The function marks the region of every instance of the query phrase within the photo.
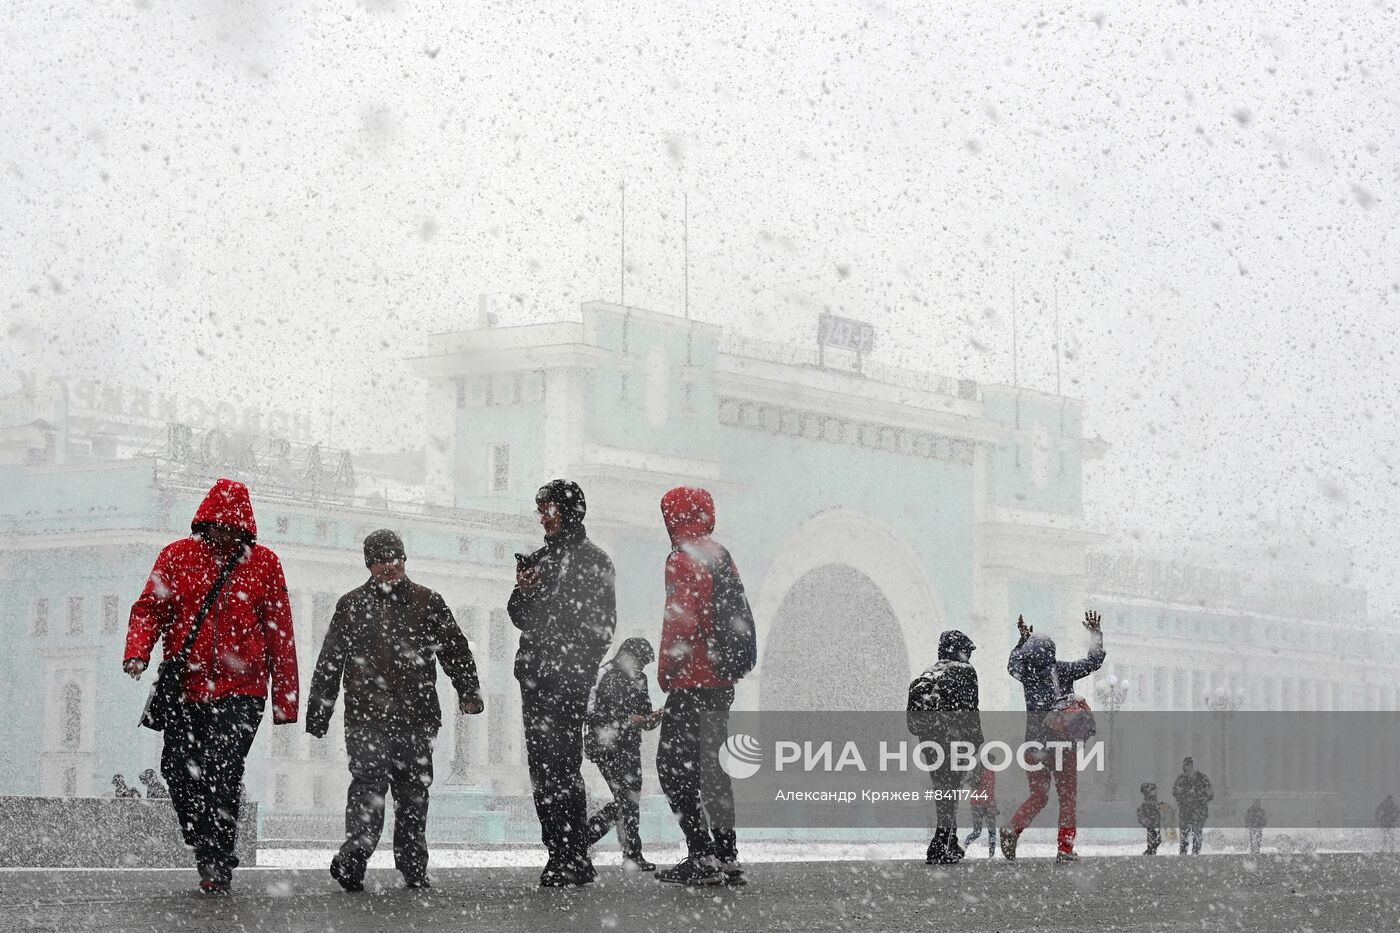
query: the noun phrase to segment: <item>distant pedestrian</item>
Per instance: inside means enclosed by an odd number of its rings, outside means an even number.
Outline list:
[[[1182,771],[1175,780],[1172,793],[1177,803],[1180,824],[1179,855],[1186,855],[1189,847],[1193,856],[1200,853],[1204,826],[1208,817],[1209,804],[1213,797],[1213,791],[1208,776],[1195,769],[1193,758],[1188,756],[1183,761]]]
[[[996,772],[989,768],[979,767],[979,774],[970,798],[972,821],[972,831],[963,842],[964,848],[970,847],[985,829],[987,836],[988,858],[995,857],[998,840],[996,820],[998,813],[995,794]]]
[[[147,768],[140,773],[138,779],[146,789],[146,798],[151,799],[168,799],[170,795],[167,787],[161,780],[153,768]]]
[[[643,856],[639,827],[639,806],[642,784],[641,731],[655,729],[661,721],[661,710],[653,710],[645,669],[654,659],[654,650],[646,638],[634,637],[625,640],[612,660],[600,667],[598,680],[588,699],[584,755],[597,766],[613,796],[613,800],[589,819],[589,847],[602,839],[616,825],[625,869],[645,872],[654,871],[656,867]]]
[[[952,864],[961,860],[965,853],[958,840],[956,819],[961,785],[967,774],[953,768],[953,742],[970,744],[974,753],[983,745],[977,672],[969,660],[976,646],[968,636],[958,630],[949,630],[940,634],[937,661],[914,680],[909,687],[907,706],[907,726],[924,743],[930,743],[938,749],[924,751],[926,764],[935,765],[929,772],[935,793],[936,827],[926,851],[926,864]]]
[[[1268,821],[1267,813],[1259,799],[1255,799],[1245,813],[1245,823],[1249,836],[1249,848],[1251,856],[1257,857],[1261,852],[1263,831]]]
[[[442,595],[407,578],[405,544],[396,532],[384,528],[367,535],[362,545],[369,580],[339,598],[319,653],[308,697],[306,731],[314,737],[324,738],[343,682],[345,697],[344,734],[351,780],[346,795],[344,842],[330,864],[330,874],[345,891],[361,892],[368,861],[379,843],[384,824],[386,796],[392,793],[394,805],[393,859],[408,888],[430,887],[426,828],[433,771],[433,746],[443,718],[436,687],[439,659],[457,694],[460,713],[475,715],[483,710],[474,655]]]
[[[677,486],[662,497],[661,512],[672,546],[665,564],[666,599],[658,667],[658,684],[667,693],[657,751],[659,781],[685,838],[687,857],[668,870],[657,873],[658,881],[687,885],[746,884],[738,856],[732,785],[717,756],[726,739],[735,684],[752,669],[756,656],[754,621],[739,572],[728,550],[712,538],[716,521],[713,497],[704,489]]]
[[[113,792],[112,796],[116,798],[140,798],[141,794],[138,790],[129,786],[121,773],[112,775],[111,783],[113,787]]]
[[[131,609],[122,669],[136,679],[147,669],[154,646],[163,639],[163,657],[170,663],[187,651],[177,702],[162,723],[164,743],[160,768],[170,793],[186,844],[193,848],[203,894],[220,895],[230,892],[233,869],[239,864],[235,849],[245,763],[270,695],[273,725],[295,724],[298,716],[299,680],[290,601],[281,562],[272,550],[256,542],[257,529],[248,489],[243,483],[219,478],[199,506],[188,536],[163,548],[141,594]]]
[[[1137,815],[1138,824],[1146,829],[1146,844],[1145,855],[1156,855],[1161,842],[1161,806],[1157,797],[1157,784],[1145,781],[1140,788],[1143,800],[1138,809]]]
[[[1050,715],[1079,702],[1072,692],[1074,682],[1098,670],[1106,659],[1099,613],[1088,611],[1082,623],[1090,635],[1090,648],[1085,658],[1071,662],[1057,660],[1055,643],[1050,637],[1034,635],[1032,627],[1019,616],[1017,622],[1020,639],[1008,660],[1008,673],[1022,684],[1027,712],[1025,742],[1043,744],[1054,741],[1065,741],[1064,737],[1053,734],[1049,723]],[[1077,751],[1071,748],[1058,757],[1047,753],[1042,758],[1039,769],[1027,772],[1031,795],[1013,815],[1010,826],[1000,830],[1001,849],[1005,858],[1014,861],[1019,837],[1046,804],[1052,779],[1056,788],[1059,806],[1057,861],[1072,862],[1079,860],[1073,848],[1077,832]]]
[[[1387,853],[1394,853],[1396,849],[1395,842],[1395,829],[1400,820],[1400,807],[1394,800],[1392,795],[1388,795],[1377,808],[1375,815],[1376,822],[1381,832],[1381,851]]]
[[[597,876],[588,855],[587,796],[582,774],[583,732],[588,698],[616,625],[615,570],[610,557],[589,538],[584,523],[587,507],[582,488],[569,480],[555,479],[536,491],[535,502],[545,539],[544,546],[527,556],[518,555],[516,586],[508,601],[508,613],[520,634],[513,672],[521,691],[526,753],[535,805],[548,860],[540,876],[541,887],[561,887],[590,884]]]

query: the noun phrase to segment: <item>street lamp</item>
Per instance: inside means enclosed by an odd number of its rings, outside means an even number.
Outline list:
[[[1203,703],[1216,719],[1220,727],[1222,805],[1221,810],[1225,813],[1232,812],[1232,805],[1229,798],[1229,785],[1227,733],[1228,726],[1233,717],[1245,704],[1245,692],[1241,687],[1232,692],[1222,686],[1211,693],[1207,693]]]
[[[1110,675],[1105,683],[1100,683],[1095,690],[1095,697],[1100,707],[1107,710],[1109,730],[1107,753],[1107,795],[1109,800],[1116,799],[1118,790],[1117,775],[1114,765],[1116,758],[1114,736],[1115,714],[1125,703],[1130,690],[1130,683],[1126,680],[1121,680],[1115,675]]]

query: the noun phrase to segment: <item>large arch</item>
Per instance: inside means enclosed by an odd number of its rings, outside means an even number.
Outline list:
[[[830,565],[843,566],[866,578],[888,604],[903,640],[907,670],[890,672],[906,683],[935,656],[937,634],[945,627],[946,615],[939,595],[927,576],[916,551],[888,525],[856,510],[833,509],[818,513],[803,524],[778,549],[760,585],[750,593],[758,632],[760,664],[753,674],[741,682],[735,708],[759,710],[767,650],[785,601],[806,576]]]

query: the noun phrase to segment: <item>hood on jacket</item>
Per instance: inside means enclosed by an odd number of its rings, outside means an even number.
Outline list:
[[[554,479],[539,488],[534,499],[538,507],[548,503],[554,503],[558,508],[566,531],[575,530],[582,527],[586,516],[587,506],[583,491],[577,483],[563,479]]]
[[[243,532],[250,538],[256,538],[257,530],[248,489],[245,484],[225,478],[219,478],[213,485],[199,507],[191,525],[192,531],[198,531],[200,525],[218,524]]]
[[[702,488],[678,487],[670,490],[661,499],[661,510],[666,527],[673,543],[697,539],[711,534],[715,527],[715,509],[711,494]]]
[[[1056,663],[1056,646],[1054,640],[1047,636],[1032,634],[1021,647],[1025,665],[1030,671],[1043,671],[1048,669]]]
[[[948,630],[940,634],[938,649],[938,660],[957,660],[969,658],[976,647],[969,636],[958,630]]]

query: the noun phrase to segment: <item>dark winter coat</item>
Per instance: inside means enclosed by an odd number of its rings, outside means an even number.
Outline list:
[[[345,689],[345,727],[367,727],[405,736],[434,736],[441,727],[442,717],[436,687],[438,658],[461,699],[479,698],[479,685],[475,662],[466,639],[441,595],[407,579],[387,588],[371,580],[339,599],[318,658],[308,698],[307,731],[314,736],[325,736],[342,681]]]
[[[1393,798],[1388,796],[1378,807],[1375,814],[1377,825],[1384,829],[1394,829],[1400,819],[1400,805],[1397,805]]]
[[[1050,712],[1060,700],[1072,693],[1074,683],[1100,669],[1106,657],[1101,633],[1091,633],[1091,647],[1086,657],[1076,661],[1058,661],[1055,641],[1047,636],[1031,635],[1021,639],[1011,653],[1008,662],[1008,673],[1022,684],[1027,713]],[[1028,716],[1025,737],[1028,742],[1046,742],[1052,739],[1045,727],[1044,716]]]
[[[1208,804],[1213,798],[1213,790],[1207,776],[1198,770],[1189,773],[1183,772],[1177,776],[1173,785],[1172,795],[1177,802],[1178,808],[1183,820],[1192,822],[1203,820],[1208,816]]]
[[[631,675],[614,659],[601,667],[598,681],[589,696],[586,718],[585,755],[594,762],[613,758],[640,759],[641,729],[628,721],[631,715],[647,716],[653,713],[647,675],[640,669]]]
[[[615,571],[610,557],[588,539],[583,524],[572,524],[530,555],[525,565],[540,570],[540,585],[528,591],[516,587],[508,601],[508,612],[514,625],[521,633],[513,673],[525,691],[584,693],[596,682],[598,670],[612,637],[616,622]]]
[[[1252,829],[1263,829],[1267,824],[1267,814],[1261,804],[1256,802],[1247,809],[1245,816],[1245,827]]]
[[[274,722],[295,723],[299,704],[299,681],[290,603],[282,565],[272,550],[255,543],[257,529],[246,485],[219,478],[197,510],[190,536],[174,542],[161,551],[142,593],[131,609],[124,659],[149,662],[156,641],[163,639],[164,657],[174,657],[189,634],[194,618],[227,560],[198,532],[202,525],[219,524],[242,532],[247,544],[200,629],[190,653],[184,681],[184,699],[199,703],[231,696],[268,697],[270,680]]]
[[[936,742],[946,747],[954,741],[970,742],[979,749],[984,741],[979,712],[979,688],[976,669],[968,662],[942,658],[916,678],[910,686],[906,717],[909,731],[923,741]],[[938,699],[936,712],[933,707],[935,695]]]
[[[1159,801],[1156,796],[1144,798],[1137,811],[1137,820],[1139,825],[1148,829],[1158,829],[1161,825],[1161,813]]]

